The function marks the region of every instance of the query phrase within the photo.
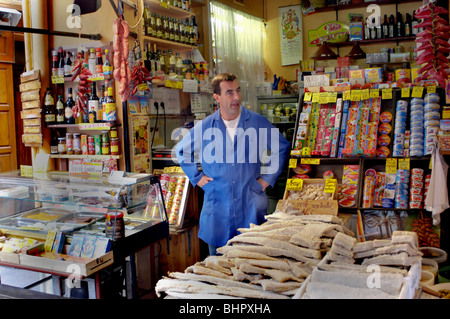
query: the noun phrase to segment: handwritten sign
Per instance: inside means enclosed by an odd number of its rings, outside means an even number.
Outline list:
[[[318,158],[302,158],[301,160],[301,164],[318,165],[320,165],[320,159]]]
[[[410,159],[408,158],[402,158],[404,159],[399,159],[398,162],[398,168],[404,170],[410,170]]]
[[[297,166],[297,159],[293,158],[294,159],[290,159],[289,162],[289,168],[296,168]]]
[[[324,193],[329,193],[334,194],[336,190],[337,180],[335,179],[326,179],[325,182]]]
[[[288,179],[286,185],[286,190],[291,191],[301,191],[303,188],[303,179]]]
[[[397,172],[397,159],[395,158],[387,158],[386,161],[386,174],[396,174]]]

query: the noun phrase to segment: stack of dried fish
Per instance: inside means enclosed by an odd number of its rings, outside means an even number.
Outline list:
[[[354,238],[345,235],[341,233],[336,236],[331,249],[326,256],[313,271],[311,276],[309,276],[302,289],[297,292],[294,298],[332,299],[336,298],[345,299],[386,299],[399,298],[405,282],[412,287],[417,286],[418,282],[414,283],[408,281],[420,281],[420,275],[416,278],[411,277],[412,280],[405,280],[410,266],[417,263],[420,258],[420,253],[417,248],[417,235],[412,232],[400,232],[396,231],[390,240],[376,240],[360,243],[356,243]],[[420,272],[420,267],[416,267]],[[408,297],[408,292],[404,296]]]
[[[162,279],[157,283],[156,291],[159,295],[163,292],[167,294],[181,298],[213,298],[217,297],[266,298],[291,298],[297,291],[331,247],[334,238],[340,233],[353,235],[336,216],[326,215],[299,215],[295,212],[287,213],[278,211],[266,217],[267,221],[261,225],[252,225],[248,228],[239,229],[240,234],[229,240],[226,245],[218,249],[220,256],[210,256],[203,261],[187,268],[184,273],[169,273],[167,277]]]

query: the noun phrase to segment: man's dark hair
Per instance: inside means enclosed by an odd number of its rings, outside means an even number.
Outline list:
[[[217,75],[212,81],[213,93],[221,95],[220,83],[224,81],[229,82],[231,82],[237,79],[236,75],[229,73],[224,73]]]

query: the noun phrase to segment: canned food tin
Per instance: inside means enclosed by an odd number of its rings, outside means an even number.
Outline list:
[[[91,155],[95,155],[95,140],[93,136],[89,136],[88,139],[88,154]]]
[[[112,239],[113,241],[125,237],[125,231],[124,214],[121,212],[108,212],[105,214],[106,220],[106,222],[105,227],[106,225],[105,233],[106,237]]]

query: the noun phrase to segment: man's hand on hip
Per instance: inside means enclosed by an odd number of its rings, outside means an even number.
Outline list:
[[[200,187],[202,187],[206,184],[213,180],[214,179],[205,175],[199,180],[200,181],[196,184]]]
[[[260,178],[257,180],[262,187],[262,191],[264,192],[269,185],[270,187],[270,184],[265,181],[261,178]]]

